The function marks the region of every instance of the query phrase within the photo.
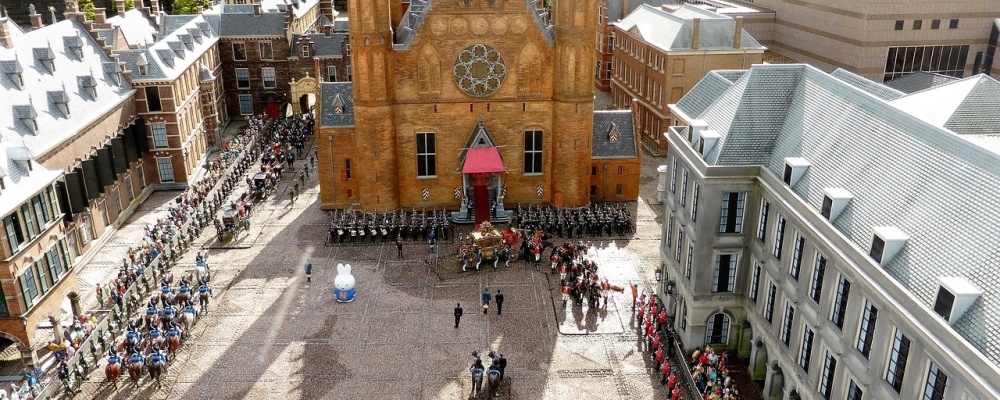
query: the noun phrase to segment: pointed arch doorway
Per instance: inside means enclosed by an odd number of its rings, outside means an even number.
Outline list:
[[[509,213],[503,209],[503,200],[505,196],[504,179],[507,171],[499,152],[486,129],[481,116],[467,143],[466,148],[461,151],[460,160],[463,187],[461,189],[463,195],[459,211],[452,214],[453,220],[458,223],[474,223],[476,230],[482,221],[503,222],[509,220]]]

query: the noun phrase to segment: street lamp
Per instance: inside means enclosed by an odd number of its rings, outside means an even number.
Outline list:
[[[28,319],[24,316],[22,316],[21,319],[21,321],[24,327],[27,327],[28,323]]]
[[[657,282],[663,281],[662,280],[663,272],[663,268],[659,268],[655,270],[655,278]]]
[[[672,297],[674,297],[674,289],[676,284],[674,280],[670,280],[666,283],[665,287],[666,293]]]

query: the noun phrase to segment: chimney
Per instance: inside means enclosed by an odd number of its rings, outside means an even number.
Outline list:
[[[158,14],[160,10],[159,4],[159,0],[150,0],[150,4],[152,12],[156,14]]]
[[[624,19],[628,14],[629,2],[629,0],[622,0],[622,6],[620,19]]]
[[[735,50],[741,48],[741,41],[743,26],[743,17],[738,15],[735,19],[735,29],[734,33],[733,46]]]
[[[65,8],[64,13],[73,13],[79,11],[78,1],[76,0],[66,0],[65,3]]]
[[[106,10],[103,8],[95,8],[94,13],[94,20],[95,24],[105,24],[106,22]]]
[[[7,23],[10,19],[4,14],[0,14],[0,47],[11,48],[13,45],[12,39],[8,31],[7,27]]]
[[[254,15],[258,16],[261,15],[261,5],[259,2],[255,2],[254,4],[253,2],[253,7]]]
[[[133,3],[134,3],[134,7],[135,9],[140,10],[144,9],[144,5],[143,0],[134,0]]]
[[[36,29],[41,28],[45,25],[43,25],[42,16],[36,12],[34,13],[29,14],[30,20],[32,27]]]
[[[119,15],[123,15],[125,12],[125,4],[124,0],[115,0],[116,10]]]
[[[700,18],[693,18],[692,27],[692,42],[691,46],[693,50],[697,50],[699,48],[700,34]]]

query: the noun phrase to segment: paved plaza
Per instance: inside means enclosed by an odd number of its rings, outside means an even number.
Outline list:
[[[207,228],[174,270],[193,270],[196,249],[207,249],[216,295],[207,313],[198,320],[158,389],[145,376],[138,389],[128,385],[126,375],[114,391],[99,372],[91,374],[78,397],[124,399],[256,399],[383,398],[466,399],[472,390],[469,371],[472,350],[504,352],[509,362],[501,398],[531,399],[552,398],[650,399],[667,395],[641,353],[631,316],[630,293],[618,293],[598,309],[569,305],[563,308],[556,277],[547,273],[547,262],[538,271],[533,264],[518,262],[496,270],[484,264],[481,271],[462,272],[455,258],[456,244],[443,242],[432,255],[425,242],[406,242],[403,259],[397,257],[394,243],[324,245],[331,216],[317,207],[318,186],[313,172],[302,195],[292,205],[288,195],[292,175],[286,174],[277,191],[253,210],[250,230],[231,243],[217,243],[213,230]],[[637,233],[631,240],[592,240],[601,276],[624,288],[632,281],[651,289],[658,260],[659,227],[652,208],[642,199],[632,206],[637,216]],[[119,231],[108,246],[123,246],[179,192],[162,192],[153,195],[133,218],[134,223]],[[336,303],[333,294],[337,263],[351,263],[357,282],[358,297],[351,303]],[[81,269],[81,284],[90,284],[116,269],[117,261],[99,256]],[[485,316],[479,307],[480,294],[485,290],[502,290],[506,298],[502,316],[496,315],[495,304]],[[460,302],[465,311],[459,328],[453,328],[453,307]],[[315,265],[311,283],[306,282],[303,266],[308,258]],[[651,179],[645,179],[643,198],[652,198]],[[656,159],[646,161],[645,172],[653,174]],[[84,304],[97,303],[91,294]]]

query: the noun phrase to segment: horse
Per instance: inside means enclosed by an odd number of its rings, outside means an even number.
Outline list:
[[[181,286],[180,291],[174,297],[174,303],[182,305],[187,303],[191,298],[191,290],[190,286]]]
[[[107,365],[105,369],[105,373],[107,380],[111,382],[114,388],[117,389],[117,380],[119,376],[121,371],[121,366],[119,357],[109,357]]]
[[[202,313],[207,313],[210,299],[211,295],[207,292],[203,292],[199,291],[198,300],[199,298],[199,305]]]
[[[480,366],[474,366],[471,370],[473,382],[473,391],[472,393],[473,397],[479,397],[481,391],[484,372],[483,368]]]
[[[137,388],[142,375],[143,362],[141,355],[133,355],[130,359],[128,366],[128,370],[130,379]]]
[[[180,346],[181,332],[175,329],[171,329],[168,333],[167,339],[168,343],[168,355],[175,355]]]
[[[175,296],[170,290],[169,286],[163,286],[160,293],[159,298],[163,307],[165,307],[169,304],[173,304],[175,300]]]
[[[492,399],[496,394],[502,382],[501,372],[499,367],[495,363],[488,368],[487,374],[488,385],[489,383],[487,398]]]
[[[160,378],[165,374],[166,364],[162,355],[156,352],[155,352],[149,356],[148,369],[150,374],[150,378],[156,381],[157,388],[161,386]]]

